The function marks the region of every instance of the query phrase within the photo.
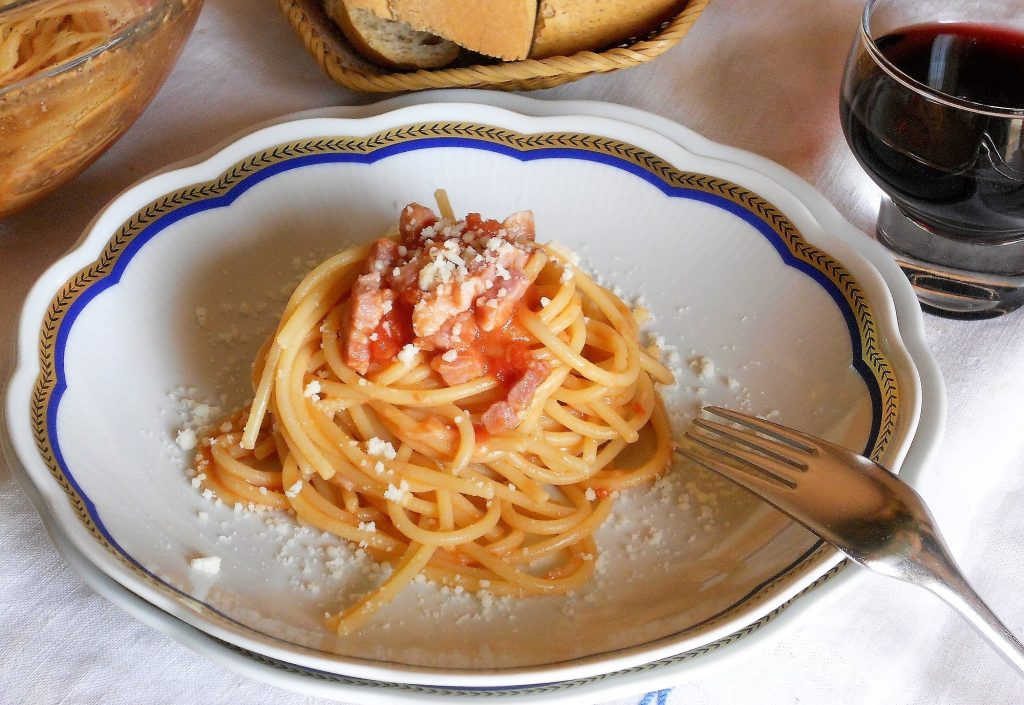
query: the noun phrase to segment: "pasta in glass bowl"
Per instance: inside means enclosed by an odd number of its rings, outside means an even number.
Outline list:
[[[203,0],[24,0],[0,6],[0,217],[11,214],[47,194],[80,173],[126,131],[146,107],[166,77],[195,22]]]

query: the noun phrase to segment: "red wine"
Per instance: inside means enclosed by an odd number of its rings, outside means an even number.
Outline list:
[[[970,23],[937,23],[908,26],[876,39],[875,44],[892,65],[918,85],[974,105],[975,111],[964,110],[927,98],[928,91],[917,92],[896,81],[865,53],[850,59],[858,63],[848,68],[841,104],[843,126],[854,154],[872,177],[908,213],[951,234],[969,238],[1007,239],[1024,234],[1024,143],[1020,134],[1024,116],[1000,115],[1008,110],[1024,110],[1024,31]],[[985,114],[986,106],[994,107],[996,115]]]

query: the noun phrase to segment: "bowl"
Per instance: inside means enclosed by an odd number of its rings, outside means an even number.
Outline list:
[[[85,16],[83,27],[95,20],[100,11],[113,18],[106,29],[87,35],[69,56],[31,72],[7,73],[0,64],[0,217],[19,211],[75,177],[110,146],[135,122],[165,80],[196,20],[203,0],[124,0],[102,4],[85,0],[24,0],[0,9],[0,26],[15,32],[31,23],[37,28],[50,17]],[[13,79],[4,85],[4,75]]]
[[[693,467],[677,466],[663,483],[625,495],[599,538],[608,571],[578,595],[516,602],[490,610],[482,598],[446,595],[436,585],[418,584],[380,614],[379,628],[342,640],[322,629],[321,614],[363,589],[372,571],[350,546],[281,518],[213,504],[190,482],[188,456],[174,439],[199,405],[232,407],[245,402],[249,365],[297,275],[332,251],[382,232],[409,200],[428,200],[435,187],[447,186],[457,209],[499,213],[533,207],[541,239],[557,239],[581,254],[587,267],[631,299],[645,294],[656,332],[680,352],[679,385],[665,394],[677,433],[701,402],[715,402],[773,416],[866,452],[897,470],[918,430],[922,392],[916,364],[905,348],[890,289],[869,261],[806,208],[792,177],[775,180],[738,160],[678,144],[655,132],[619,120],[577,115],[534,117],[469,103],[433,103],[356,119],[321,118],[290,121],[256,131],[188,166],[161,173],[124,192],[94,222],[81,244],[43,275],[25,303],[18,338],[18,366],[8,390],[6,418],[12,449],[53,521],[90,563],[146,601],[225,643],[294,666],[351,678],[449,688],[500,688],[590,678],[667,659],[690,659],[759,628],[802,591],[835,572],[842,556],[781,515]],[[191,555],[222,558],[215,580],[189,571]]]

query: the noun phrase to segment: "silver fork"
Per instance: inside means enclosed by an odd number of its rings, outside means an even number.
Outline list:
[[[927,588],[955,609],[1014,666],[1024,674],[1024,646],[993,613],[969,585],[954,562],[923,500],[912,488],[878,464],[841,446],[778,424],[711,405],[703,410],[735,424],[731,425],[702,418],[695,419],[693,429],[685,434],[691,443],[676,452],[750,490],[802,524],[860,564],[871,570]]]

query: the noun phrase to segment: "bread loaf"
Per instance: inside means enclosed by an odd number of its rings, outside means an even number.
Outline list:
[[[457,45],[433,34],[415,30],[405,22],[385,19],[364,6],[356,6],[349,0],[324,0],[324,11],[339,27],[356,50],[370,61],[389,68],[406,69],[430,69],[442,67],[450,63],[458,56],[460,50]],[[380,0],[379,5],[386,7],[386,0]]]
[[[388,20],[408,23],[413,29],[437,35],[469,50],[508,61],[569,55],[586,50],[600,51],[626,39],[648,32],[686,5],[686,0],[538,0],[521,0],[343,0],[350,14],[359,9]],[[338,4],[342,0],[324,0]]]
[[[532,59],[560,55],[568,55],[585,50],[599,51],[633,36],[647,32],[660,22],[681,9],[686,4],[684,0],[540,0],[532,46],[529,55]]]
[[[536,22],[537,0],[346,0],[350,8],[361,8],[387,19],[406,22],[415,29],[436,34],[472,51],[505,60],[518,60],[528,57]]]
[[[345,0],[345,5],[348,10],[359,9],[364,9],[382,18],[391,20],[395,19],[391,13],[388,2],[388,0]]]

